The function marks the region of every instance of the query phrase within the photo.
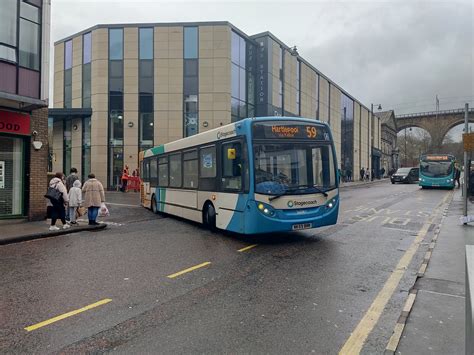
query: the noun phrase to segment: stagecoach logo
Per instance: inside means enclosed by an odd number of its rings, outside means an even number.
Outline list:
[[[236,129],[234,128],[233,130],[229,131],[221,131],[217,132],[217,139],[222,139],[227,137],[230,136],[236,135]]]
[[[289,201],[288,200],[287,205],[289,208],[296,207],[303,207],[311,205],[317,205],[319,201],[315,200],[311,200],[309,201]]]

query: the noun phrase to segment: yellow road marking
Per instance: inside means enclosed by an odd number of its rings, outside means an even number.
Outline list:
[[[395,352],[398,346],[399,341],[402,335],[405,325],[404,323],[397,323],[394,329],[394,331],[392,335],[386,348],[386,350],[390,351]]]
[[[359,354],[368,336],[371,332],[378,321],[386,305],[392,296],[410,263],[427,233],[430,226],[442,205],[446,202],[450,195],[449,193],[435,209],[429,219],[422,227],[413,242],[399,261],[395,269],[390,276],[363,317],[342,348],[339,352],[340,355],[353,354]]]
[[[197,269],[207,266],[211,264],[211,262],[204,262],[204,263],[191,267],[173,274],[166,276],[169,278],[175,278],[179,276]]]
[[[97,307],[108,303],[112,301],[112,299],[104,299],[102,300],[97,302],[76,310],[68,312],[63,314],[44,321],[24,328],[26,330],[29,332],[45,326],[56,322],[64,319],[78,314]]]
[[[246,247],[242,248],[236,251],[240,252],[243,252],[253,248],[259,245],[257,244],[252,244],[254,245],[250,245]]]

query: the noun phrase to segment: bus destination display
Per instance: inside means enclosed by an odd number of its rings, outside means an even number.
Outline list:
[[[423,160],[430,161],[448,161],[452,159],[449,156],[445,155],[428,155],[424,157],[422,157]]]
[[[259,139],[285,138],[292,139],[326,140],[329,140],[329,134],[324,126],[320,126],[308,124],[300,124],[280,122],[276,123],[276,122],[269,123],[268,121],[264,123],[255,123],[253,126],[253,134],[254,138]]]

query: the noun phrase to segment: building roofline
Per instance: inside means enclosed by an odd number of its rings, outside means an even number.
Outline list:
[[[177,22],[145,23],[132,23],[110,24],[98,24],[54,42],[54,45],[59,44],[91,31],[102,28],[115,28],[138,27],[162,27],[185,26],[215,26],[222,25],[231,27],[231,29],[250,40],[256,41],[256,39],[265,36],[269,37],[287,50],[292,49],[290,47],[269,31],[258,33],[254,35],[248,35],[228,21],[205,21],[201,22]],[[333,85],[345,95],[354,101],[359,103],[365,109],[370,112],[370,109],[353,96],[327,76],[320,71],[305,59],[299,55],[296,57],[303,63]]]

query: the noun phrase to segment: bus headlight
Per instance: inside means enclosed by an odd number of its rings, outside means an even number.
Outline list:
[[[449,182],[453,182],[453,179],[447,179],[448,184]]]
[[[264,214],[269,216],[273,216],[275,213],[274,208],[269,205],[259,202],[257,202],[257,206],[258,210]]]
[[[326,205],[326,208],[329,209],[333,208],[336,204],[336,200],[334,197],[333,199],[329,201]]]

